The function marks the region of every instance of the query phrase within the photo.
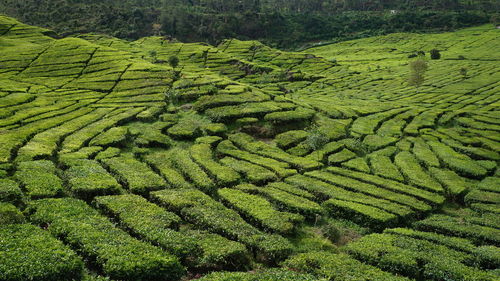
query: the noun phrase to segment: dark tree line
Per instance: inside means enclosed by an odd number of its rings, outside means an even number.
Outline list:
[[[27,23],[51,28],[62,34],[77,32],[100,32],[127,39],[136,39],[144,36],[157,35],[169,35],[188,42],[203,41],[215,44],[224,38],[257,39],[278,47],[291,48],[296,47],[306,42],[324,40],[343,40],[400,31],[412,31],[421,32],[452,29],[485,23],[498,16],[500,1],[496,0],[299,0],[105,0],[0,0],[0,12],[13,16]]]

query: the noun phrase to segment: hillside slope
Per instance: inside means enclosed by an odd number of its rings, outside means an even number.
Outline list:
[[[216,47],[205,44],[170,42],[161,37],[148,37],[132,42],[95,34],[56,39],[51,31],[27,25],[0,15],[0,238],[0,280],[165,280],[193,279],[205,275],[201,280],[451,280],[497,280],[500,263],[499,182],[500,139],[499,92],[500,82],[499,53],[494,51],[500,42],[500,30],[485,26],[436,35],[393,34],[310,49],[303,53],[282,52],[255,41],[226,40]],[[430,61],[425,83],[418,89],[407,84],[409,54],[439,48],[443,58]],[[168,63],[170,56],[178,56],[180,64],[173,69]]]

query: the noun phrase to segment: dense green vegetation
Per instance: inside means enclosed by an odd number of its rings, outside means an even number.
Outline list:
[[[147,36],[165,35],[169,38],[173,37],[185,42],[207,42],[217,45],[222,39],[235,38],[243,40],[259,40],[273,46],[289,49],[306,46],[311,42],[332,42],[396,32],[424,32],[455,29],[468,26],[498,21],[500,9],[498,1],[490,0],[475,1],[455,0],[429,0],[425,1],[411,0],[373,0],[369,1],[351,0],[288,0],[194,0],[187,1],[177,0],[110,0],[106,1],[84,0],[55,0],[45,1],[27,0],[23,1],[11,0],[0,0],[0,11],[28,23],[53,29],[60,33],[67,34],[95,32],[103,33],[117,37],[134,40]]]
[[[94,33],[55,39],[50,30],[27,25],[5,15],[0,20],[0,280],[413,280],[498,280],[500,276],[500,127],[499,100],[500,80],[499,55],[500,31],[490,24],[439,34],[396,33],[310,48],[305,52],[284,52],[255,41],[225,40],[216,46],[201,43],[179,43],[160,36],[146,37],[132,42]],[[411,63],[420,60],[427,67],[419,85],[411,85]],[[441,58],[430,58],[432,49],[438,50]]]

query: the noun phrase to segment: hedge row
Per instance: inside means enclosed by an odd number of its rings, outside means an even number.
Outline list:
[[[263,183],[275,180],[277,180],[276,174],[269,170],[263,167],[246,161],[238,160],[232,157],[225,157],[219,161],[224,165],[227,166],[236,171],[245,175],[246,180],[252,183]]]
[[[80,160],[76,161],[73,161],[71,166],[63,173],[68,183],[70,190],[78,197],[85,200],[89,200],[96,196],[120,193],[122,189],[121,186],[112,175],[110,175],[96,160]]]
[[[281,148],[282,149],[288,149],[298,144],[303,141],[308,137],[309,133],[305,131],[301,130],[291,130],[293,131],[288,131],[284,133],[282,133],[276,136],[274,140],[276,142],[277,146]]]
[[[124,143],[127,138],[128,134],[128,128],[126,127],[114,127],[98,135],[89,142],[89,145],[94,146],[92,145],[99,146],[116,146]]]
[[[306,122],[310,121],[314,117],[316,112],[313,110],[305,108],[298,108],[291,111],[287,111],[275,112],[269,113],[264,116],[264,120],[277,124],[286,124],[286,125]]]
[[[193,161],[188,150],[178,149],[180,148],[175,148],[168,151],[168,158],[164,161],[170,161],[174,167],[194,183],[195,187],[200,189],[206,192],[213,192],[215,188],[215,184],[213,180],[202,170],[198,164]]]
[[[333,165],[341,163],[355,158],[356,156],[357,158],[357,154],[353,152],[346,148],[343,148],[342,150],[336,153],[329,155],[327,159],[328,164]]]
[[[222,165],[214,160],[212,153],[211,146],[207,144],[196,144],[190,147],[190,154],[193,160],[207,171],[216,182],[220,186],[230,186],[236,184],[240,179],[240,175],[236,171],[229,167]]]
[[[271,147],[271,146],[263,142],[254,140],[251,136],[243,133],[239,133],[228,136],[230,140],[236,145],[250,152],[263,156],[272,158],[281,161],[285,162],[300,170],[309,170],[316,169],[322,166],[322,164],[314,160],[306,159],[307,158],[293,156],[275,147]]]
[[[191,256],[196,256],[200,250],[196,245],[196,241],[192,238],[177,232],[181,219],[173,213],[169,212],[158,206],[149,202],[141,196],[135,195],[119,195],[115,196],[111,196],[95,197],[94,204],[108,214],[117,218],[123,226],[142,238],[147,240],[165,249],[170,253],[180,258],[185,259]]]
[[[265,102],[261,102],[237,105],[226,106],[211,108],[205,111],[205,114],[213,120],[218,121],[226,121],[228,120],[246,117],[259,117],[263,116],[268,113],[285,110],[295,109],[296,105],[292,103],[281,102],[267,101]]]
[[[23,223],[25,219],[23,215],[17,207],[10,203],[8,203],[0,202],[0,225],[10,224]]]
[[[350,160],[342,163],[341,165],[346,168],[358,171],[367,173],[371,173],[371,170],[367,162],[364,158],[360,157],[356,157],[356,158]]]
[[[436,214],[414,224],[417,229],[427,231],[432,231],[448,235],[467,238],[481,244],[489,244],[500,245],[500,230],[496,228],[485,226],[472,222],[465,217],[458,217]]]
[[[496,280],[497,276],[491,273],[466,265],[467,261],[474,258],[469,254],[451,249],[445,246],[433,243],[429,241],[417,239],[409,237],[383,233],[385,234],[372,234],[364,237],[346,246],[346,250],[356,258],[389,271],[407,276],[411,278],[429,280]]]
[[[102,119],[87,126],[77,131],[65,138],[61,145],[61,152],[64,153],[75,151],[81,148],[85,143],[104,131],[115,126],[119,123],[129,119],[141,112],[144,108],[138,107],[140,108],[124,109],[119,109],[112,112],[106,116]]]
[[[459,174],[466,177],[481,178],[487,175],[488,171],[477,163],[476,161],[472,160],[466,156],[455,151],[450,147],[442,143],[435,141],[430,141],[429,144],[441,161],[451,169],[455,171]]]
[[[318,162],[323,162],[327,161],[327,157],[331,154],[339,151],[344,148],[345,145],[341,143],[337,142],[329,142],[321,148],[316,150],[315,150],[305,157],[311,160],[320,161]]]
[[[396,214],[403,217],[410,216],[414,213],[409,207],[396,203],[382,199],[373,197],[359,192],[355,192],[343,189],[335,185],[329,184],[318,179],[301,175],[297,175],[285,179],[286,182],[295,185],[316,195],[317,198],[325,199],[333,199],[358,203],[381,209],[378,211],[387,215]],[[363,214],[364,209],[357,208],[357,211],[361,211],[361,214]],[[367,212],[366,215],[368,215],[372,212]],[[366,209],[370,211],[374,209]]]
[[[440,167],[440,161],[425,142],[425,141],[420,138],[417,138],[413,140],[414,145],[412,151],[416,158],[428,168],[433,167]]]
[[[16,205],[22,202],[23,194],[18,184],[14,181],[7,179],[0,179],[0,202],[5,202],[9,203],[16,204]]]
[[[243,187],[237,186],[236,188],[247,191],[251,193],[259,194],[263,196],[270,201],[281,210],[285,210],[289,212],[298,213],[310,219],[314,219],[317,214],[321,214],[323,210],[319,204],[303,197],[298,196],[292,193],[290,193],[279,188],[275,188],[272,186],[277,186],[282,188],[291,190],[294,187],[285,183],[279,182],[275,182],[277,183],[272,183],[263,188],[252,186],[248,187],[244,185],[240,185]]]
[[[59,165],[63,167],[68,167],[75,164],[72,162],[78,162],[81,160],[90,159],[101,151],[102,151],[102,147],[96,146],[91,146],[87,147],[84,147],[75,152],[66,153],[60,154],[58,155]]]
[[[165,178],[167,182],[171,187],[178,188],[192,188],[192,184],[185,180],[185,179],[180,172],[178,172],[168,160],[170,156],[169,152],[158,151],[147,154],[144,158],[147,163],[152,166]]]
[[[444,193],[443,187],[430,176],[419,164],[416,158],[411,153],[406,151],[402,151],[396,155],[395,159],[395,163],[408,180],[410,184],[418,186],[433,192]]]
[[[354,178],[359,180],[365,182],[377,185],[386,189],[394,191],[400,193],[407,194],[419,198],[436,205],[442,204],[445,200],[445,197],[439,194],[434,193],[407,185],[394,181],[382,178],[377,176],[359,172],[351,171],[339,168],[334,167],[330,167],[326,169],[330,172],[345,176]]]
[[[196,240],[196,245],[202,250],[198,258],[195,262],[195,267],[202,270],[236,270],[244,268],[250,263],[247,247],[241,243],[234,241],[219,235],[203,231],[193,230],[183,232],[183,234]]]
[[[234,146],[232,142],[226,140],[219,143],[217,147],[217,152],[221,153],[221,154],[230,156],[240,160],[244,160],[254,164],[262,166],[271,170],[275,172],[278,176],[283,177],[289,176],[297,173],[297,171],[289,168],[291,167],[286,163],[262,156],[245,151],[241,150]]]
[[[329,252],[309,252],[307,253],[303,253],[293,256],[285,261],[283,265],[295,271],[303,272],[312,274],[320,278],[326,278],[326,280],[347,281],[357,280],[361,281],[365,280],[376,281],[410,280],[409,279],[385,272],[377,268],[363,263],[343,253],[337,254]]]
[[[144,194],[150,191],[162,189],[166,187],[166,183],[163,178],[155,173],[145,164],[133,158],[121,156],[102,160],[102,161],[133,193]]]
[[[236,240],[246,245],[255,250],[267,260],[271,262],[277,261],[282,259],[289,255],[292,249],[292,245],[287,240],[280,236],[265,234],[247,223],[234,211],[227,208],[223,205],[197,189],[180,189],[176,190],[164,190],[151,193],[153,199],[164,206],[180,214],[186,220],[199,227],[206,229],[211,232],[217,233],[225,237]]]
[[[52,161],[45,160],[39,160],[35,161],[19,162],[18,165],[17,170],[13,177],[20,182],[22,186],[26,191],[26,195],[32,199],[55,197],[61,195],[63,190],[62,180],[56,175],[56,168]]]
[[[364,226],[367,226],[376,230],[380,230],[386,227],[395,225],[398,220],[398,216],[387,212],[385,212],[378,208],[355,202],[333,199],[329,199],[323,203],[323,207],[333,216],[336,217],[347,218],[352,221],[360,224]]]
[[[61,242],[54,238],[47,232],[35,226],[26,224],[13,224],[11,225],[0,225],[0,280],[18,281],[31,280],[47,281],[58,280],[79,280],[82,276],[84,264],[82,260],[68,247]]]
[[[225,202],[244,216],[267,230],[283,234],[289,234],[293,232],[296,224],[301,223],[304,219],[302,216],[286,212],[281,212],[275,209],[270,202],[261,197],[243,192],[241,190],[225,188],[218,190],[218,194],[224,202]]]
[[[431,167],[429,169],[430,174],[434,176],[446,189],[447,193],[454,197],[463,195],[466,191],[470,189],[471,184],[451,170]]]
[[[398,193],[363,182],[344,176],[339,175],[331,173],[320,171],[315,171],[304,174],[330,183],[336,185],[340,186],[352,191],[364,193],[376,197],[411,207],[415,210],[422,211],[428,211],[432,208],[428,204],[413,197],[404,194]]]
[[[280,190],[301,197],[306,198],[312,201],[317,200],[316,196],[310,192],[306,190],[284,182],[272,182],[267,185],[267,187]]]
[[[311,275],[299,273],[287,270],[279,269],[269,269],[264,271],[250,272],[217,272],[211,273],[197,280],[200,281],[236,281],[234,280],[243,281],[280,281],[284,280],[293,281],[322,281]]]
[[[36,159],[47,159],[52,156],[57,149],[58,143],[67,135],[98,120],[111,111],[108,107],[103,109],[97,109],[82,116],[68,121],[59,126],[51,128],[36,135],[24,146],[18,151],[18,155],[15,161],[30,161]]]
[[[392,162],[390,158],[386,156],[376,154],[378,155],[372,155],[369,157],[371,166],[373,171],[375,175],[390,179],[396,180],[399,181],[404,181],[404,177],[401,174],[398,169]]]
[[[157,248],[133,238],[125,232],[117,228],[111,222],[89,206],[85,202],[75,199],[66,198],[62,199],[45,199],[31,202],[28,209],[32,221],[39,224],[49,225],[48,229],[53,235],[63,238],[65,242],[76,249],[99,267],[103,273],[114,279],[129,280],[178,280],[184,273],[184,269],[176,258]]]
[[[219,94],[211,96],[204,96],[199,99],[194,105],[194,109],[202,112],[210,108],[225,106],[242,104],[245,103],[270,101],[270,96],[260,92],[246,92],[241,94]]]

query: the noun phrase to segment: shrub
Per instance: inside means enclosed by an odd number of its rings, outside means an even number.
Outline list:
[[[430,52],[431,59],[435,60],[439,60],[441,57],[441,55],[440,51],[436,49],[432,49]]]
[[[190,147],[190,154],[194,161],[204,168],[215,180],[219,186],[227,186],[234,185],[240,178],[239,174],[235,171],[229,167],[221,165],[213,159],[212,151],[210,145],[206,144],[196,144]]]
[[[127,280],[178,280],[184,273],[184,269],[176,258],[149,244],[133,238],[124,231],[117,228],[106,218],[102,216],[95,210],[82,201],[65,197],[64,199],[45,199],[32,202],[29,206],[30,219],[35,223],[49,225],[49,230],[54,236],[64,237],[65,242],[75,248],[101,269],[104,274],[114,279]]]
[[[94,204],[105,212],[117,218],[124,227],[131,230],[137,235],[165,249],[170,253],[182,259],[197,257],[198,253],[200,249],[197,245],[197,240],[190,236],[176,231],[181,223],[181,219],[173,213],[169,212],[158,206],[137,195],[120,195],[114,196],[95,197]]]
[[[14,181],[6,179],[0,179],[0,202],[5,202],[14,204],[18,204],[21,202],[23,195],[21,189],[20,189],[18,184]]]
[[[283,280],[294,281],[311,281],[318,280],[312,276],[307,274],[303,274],[287,270],[279,269],[269,269],[267,270],[262,270],[255,272],[217,272],[211,273],[199,279],[199,281],[231,281],[235,280],[242,281],[279,281]]]
[[[186,235],[196,240],[196,244],[201,248],[201,253],[196,261],[196,268],[204,270],[210,269],[211,270],[223,270],[221,269],[234,270],[244,268],[249,262],[249,254],[247,248],[242,244],[238,242],[230,240],[219,235],[201,231],[189,231],[184,233]]]
[[[156,152],[145,155],[145,161],[156,169],[166,180],[169,185],[174,188],[192,188],[192,185],[187,181],[185,179],[173,166],[173,164],[165,160],[168,160],[170,156],[170,152]]]
[[[443,187],[431,177],[426,172],[419,164],[415,157],[411,153],[406,151],[402,151],[396,155],[395,160],[395,164],[399,167],[401,171],[408,179],[411,184],[421,187],[433,192],[443,193],[444,191]]]
[[[35,226],[27,224],[13,224],[11,225],[0,225],[0,254],[0,280],[10,280],[14,281],[29,280],[51,281],[52,280],[78,280],[82,277],[82,273],[84,265],[83,261],[68,247],[53,237],[47,232]]]
[[[71,191],[78,197],[86,200],[90,200],[94,197],[99,195],[116,194],[121,191],[121,186],[114,177],[109,174],[97,161],[91,160],[80,160],[72,163],[71,167],[64,172],[64,175],[68,182]]]
[[[168,60],[169,65],[173,68],[175,69],[178,65],[180,60],[179,59],[177,56],[170,56]]]
[[[54,164],[50,161],[46,160],[37,160],[39,161],[20,162],[18,166],[18,170],[15,174],[14,177],[21,182],[22,186],[27,190],[26,194],[33,199],[43,198],[59,196],[62,192],[63,188],[61,179],[55,174],[56,169]]]
[[[127,137],[128,133],[128,128],[124,127],[114,127],[105,132],[102,133],[97,136],[90,141],[89,145],[102,146],[114,146],[118,145],[123,144]]]
[[[397,280],[409,280],[409,279],[391,274],[383,271],[373,266],[367,265],[352,258],[346,254],[337,254],[329,252],[310,252],[296,255],[283,262],[283,265],[295,271],[313,274],[318,277],[327,278],[327,280],[337,280],[341,281],[356,280],[388,281]]]
[[[417,229],[425,231],[431,231],[447,235],[456,236],[471,239],[477,243],[482,244],[496,244],[500,243],[500,231],[495,228],[475,223],[474,221],[467,217],[456,217],[438,214],[429,217],[414,224]]]
[[[219,196],[226,202],[245,216],[268,230],[284,234],[289,234],[293,232],[295,224],[302,222],[304,218],[299,215],[286,212],[282,212],[275,210],[268,201],[261,197],[244,193],[241,190],[224,188],[219,190],[218,191]]]
[[[241,173],[245,175],[246,180],[252,183],[263,183],[275,180],[277,180],[276,174],[269,170],[261,166],[253,164],[249,162],[238,160],[234,158],[230,157],[224,157],[220,162],[236,171]]]
[[[359,172],[347,170],[335,167],[329,167],[327,170],[330,172],[350,177],[369,183],[377,185],[386,189],[394,191],[399,193],[411,195],[413,197],[419,198],[424,200],[433,204],[441,204],[445,201],[445,197],[441,195],[407,185],[394,181],[385,179],[380,177]]]
[[[135,193],[144,194],[150,191],[165,188],[166,184],[163,178],[155,173],[144,163],[129,157],[114,157],[116,158],[104,159],[102,161],[130,190]]]
[[[24,217],[20,211],[13,205],[9,203],[6,203],[0,202],[0,225],[11,224],[21,223],[24,222]]]
[[[298,173],[295,169],[290,169],[290,165],[286,163],[262,156],[245,151],[240,150],[229,141],[226,140],[219,143],[217,147],[217,151],[221,154],[230,156],[239,160],[244,160],[271,170],[281,177],[284,177]]]
[[[466,261],[472,257],[468,254],[453,250],[444,246],[427,241],[408,237],[389,234],[371,234],[351,243],[346,246],[348,253],[361,260],[380,267],[389,271],[402,274],[413,278],[417,278],[422,275],[427,280],[443,280],[450,277],[454,280],[467,280],[471,279],[482,280],[489,280],[494,279],[494,275],[490,273],[465,265]]]
[[[167,160],[177,169],[194,183],[196,187],[208,193],[213,192],[215,188],[215,184],[213,180],[202,170],[200,166],[191,159],[189,151],[177,148],[168,151],[168,156]]]
[[[386,213],[397,214],[401,216],[408,216],[412,214],[412,210],[408,207],[382,199],[370,196],[362,193],[350,191],[333,184],[329,184],[318,179],[312,178],[301,175],[297,175],[285,179],[286,182],[304,189],[316,195],[317,198],[320,198],[325,200],[330,198],[343,201],[353,202],[370,206],[370,208],[358,208],[352,211],[361,212],[361,216],[366,211],[370,214],[371,210],[378,208],[381,213]]]
[[[306,159],[302,157],[293,156],[277,148],[260,141],[255,141],[251,136],[241,133],[229,135],[229,139],[233,142],[238,146],[242,147],[243,149],[259,155],[272,158],[281,161],[285,162],[301,170],[310,170],[318,168],[322,166],[322,164],[316,161],[310,159]]]
[[[382,188],[345,176],[338,175],[326,172],[320,171],[313,171],[305,174],[305,175],[313,177],[329,183],[335,185],[351,190],[355,192],[359,192],[367,194],[376,197],[387,200],[404,205],[408,206],[416,210],[423,211],[427,211],[431,209],[431,207],[425,203],[413,197],[399,193],[395,192]]]
[[[289,241],[278,235],[271,235],[265,234],[247,223],[234,211],[227,208],[223,205],[197,189],[178,189],[176,190],[163,190],[152,193],[152,198],[164,206],[172,210],[181,214],[182,218],[213,233],[217,233],[230,239],[236,240],[250,247],[258,252],[258,257],[269,263],[273,263],[281,260],[290,254],[292,247]]]

